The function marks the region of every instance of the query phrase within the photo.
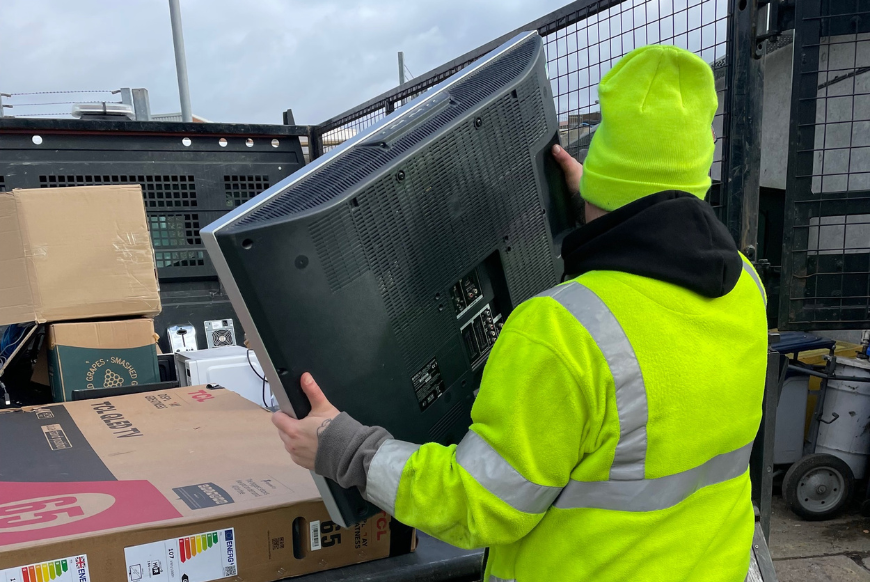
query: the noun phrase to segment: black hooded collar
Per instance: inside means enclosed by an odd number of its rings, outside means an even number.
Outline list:
[[[667,191],[647,196],[596,219],[568,235],[563,241],[562,250],[566,277],[575,277],[587,272],[597,270],[619,271],[655,279],[681,286],[709,298],[723,297],[735,287],[742,271],[742,259],[728,230],[716,217],[710,205],[691,194],[677,191]]]

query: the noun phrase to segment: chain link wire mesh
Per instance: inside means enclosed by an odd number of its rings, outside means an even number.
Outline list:
[[[714,71],[719,102],[713,128],[716,138],[716,147],[711,175],[714,183],[708,199],[722,219],[726,203],[720,183],[726,166],[729,86],[729,14],[733,0],[581,0],[526,26],[520,30],[537,30],[544,40],[548,69],[558,116],[562,143],[571,154],[582,160],[601,117],[597,91],[600,80],[621,57],[636,48],[649,44],[670,44],[695,52],[711,65]],[[488,52],[478,49],[431,73],[417,77],[408,84],[316,127],[314,131],[321,137],[320,155],[327,152],[381,119],[409,100],[456,73]]]
[[[792,118],[789,143],[789,172],[786,193],[786,220],[782,285],[786,299],[781,302],[780,327],[795,329],[864,329],[870,326],[870,6],[864,0],[821,0],[817,2],[799,2],[796,7],[795,30],[795,72],[792,91]]]

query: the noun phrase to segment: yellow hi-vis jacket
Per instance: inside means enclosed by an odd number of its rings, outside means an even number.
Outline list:
[[[401,521],[460,548],[491,547],[484,581],[621,581],[743,581],[748,569],[754,526],[747,461],[760,423],[766,364],[765,293],[753,268],[744,258],[744,270],[734,290],[714,300],[669,283],[616,271],[592,271],[523,303],[512,313],[492,351],[473,410],[471,430],[458,446],[415,445],[388,439],[376,452],[368,471],[366,496]]]

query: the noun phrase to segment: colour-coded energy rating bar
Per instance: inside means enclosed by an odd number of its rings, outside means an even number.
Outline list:
[[[60,576],[63,572],[67,572],[69,568],[68,560],[64,559],[59,561],[51,562],[46,562],[21,569],[23,582],[28,582],[32,581],[39,582],[54,580]]]
[[[234,530],[230,528],[221,530],[206,532],[179,538],[173,538],[125,548],[125,560],[127,568],[127,582],[208,582],[238,576],[238,568]]]
[[[0,571],[0,582],[89,582],[89,575],[86,554],[52,561],[48,561]]]
[[[179,549],[179,556],[182,563],[185,562],[193,557],[206,551],[210,548],[218,543],[218,532],[212,532],[178,539]]]

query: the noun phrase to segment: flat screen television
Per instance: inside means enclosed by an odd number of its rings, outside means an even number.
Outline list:
[[[571,228],[563,176],[549,150],[559,139],[560,124],[555,111],[542,40],[535,32],[521,34],[201,231],[207,249],[283,411],[302,418],[311,410],[298,382],[305,371],[312,373],[332,403],[365,424],[384,426],[398,439],[414,442],[458,443],[470,426],[470,412],[487,357],[507,317],[519,303],[560,282],[561,266],[556,241]],[[332,517],[340,525],[352,524],[377,512],[358,492],[314,476]]]

